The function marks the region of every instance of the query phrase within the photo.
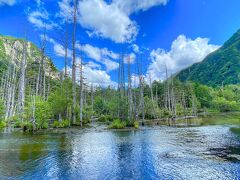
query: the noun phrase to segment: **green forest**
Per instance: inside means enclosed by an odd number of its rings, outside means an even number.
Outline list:
[[[0,102],[1,110],[0,114],[1,118],[0,124],[1,128],[8,126],[19,128],[30,131],[51,128],[61,128],[75,126],[86,127],[92,120],[106,123],[109,128],[119,129],[129,127],[139,128],[139,125],[143,125],[146,120],[153,120],[174,121],[178,119],[191,118],[215,112],[235,112],[240,110],[240,86],[235,84],[216,86],[212,87],[191,81],[180,81],[178,76],[168,76],[166,68],[167,81],[156,81],[148,83],[142,74],[139,73],[138,86],[133,87],[132,78],[121,76],[125,73],[130,73],[131,69],[125,69],[121,64],[121,59],[119,64],[120,78],[118,87],[103,87],[88,85],[84,82],[76,83],[64,72],[57,71],[50,59],[44,55],[44,49],[38,48],[34,45],[24,40],[1,36],[0,38],[1,50],[1,81],[0,92],[2,97]],[[20,50],[17,55],[19,66],[16,66],[14,61],[8,59],[9,57],[5,55],[3,43],[8,43],[12,46],[20,42]],[[27,44],[30,44],[32,56],[26,53]],[[20,86],[22,78],[24,78],[25,85]],[[40,61],[34,61],[34,59],[40,59]],[[20,100],[24,97],[24,101]]]

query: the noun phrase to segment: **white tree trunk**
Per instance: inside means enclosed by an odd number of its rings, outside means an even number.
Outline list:
[[[20,116],[21,121],[23,122],[23,117],[22,117],[24,112],[25,96],[25,82],[26,82],[25,78],[25,74],[27,63],[27,56],[26,41],[24,41],[23,48],[23,53],[20,69],[20,75],[19,84],[18,101],[18,112]]]

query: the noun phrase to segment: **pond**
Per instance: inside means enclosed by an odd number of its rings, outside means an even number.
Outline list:
[[[46,132],[42,132],[32,135],[20,132],[8,133],[0,133],[0,179],[96,179],[240,179],[240,138],[237,127],[222,125],[205,125],[196,127],[170,127],[166,126],[150,127],[145,127],[137,131],[132,130],[124,131],[98,131],[91,129],[80,131],[82,130],[75,129]]]

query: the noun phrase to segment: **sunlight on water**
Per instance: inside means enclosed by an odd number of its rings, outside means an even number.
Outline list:
[[[204,126],[202,127],[183,128],[163,127],[148,128],[138,131],[126,131],[118,132],[114,131],[94,132],[80,132],[77,130],[67,133],[58,132],[50,133],[39,133],[34,135],[24,134],[19,132],[11,133],[2,133],[0,136],[0,180],[9,177],[13,178],[36,179],[63,178],[61,179],[122,179],[126,178],[135,179],[157,179],[161,178],[166,179],[238,179],[240,176],[240,140],[238,136],[232,132],[228,126]]]

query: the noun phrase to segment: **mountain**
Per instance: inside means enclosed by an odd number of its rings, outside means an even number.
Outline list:
[[[218,86],[224,84],[240,84],[240,29],[227,41],[225,42],[223,46],[214,52],[210,54],[201,62],[195,64],[183,70],[176,74],[176,78],[182,81],[192,81],[212,86]]]
[[[2,72],[7,69],[7,66],[10,62],[10,64],[14,64],[17,68],[19,68],[21,63],[23,52],[24,43],[24,39],[15,38],[13,37],[0,35],[0,72]],[[38,69],[33,67],[36,67],[38,63],[39,64],[42,57],[42,55],[41,51],[37,46],[32,43],[28,41],[27,44],[26,51],[27,49],[27,67],[28,67],[27,71],[32,72],[35,70],[35,74]],[[53,79],[57,79],[59,74],[56,68],[50,58],[46,57],[45,58],[45,70],[46,76],[50,77]]]

